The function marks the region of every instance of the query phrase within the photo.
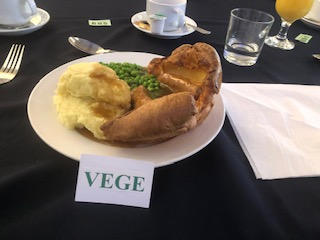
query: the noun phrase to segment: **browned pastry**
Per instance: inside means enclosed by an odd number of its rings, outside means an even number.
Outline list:
[[[107,141],[123,143],[146,144],[160,142],[171,138],[186,132],[200,124],[207,116],[214,104],[214,95],[218,93],[221,86],[222,76],[222,71],[219,57],[215,49],[211,46],[205,43],[197,43],[193,45],[185,44],[175,49],[169,57],[153,59],[148,66],[148,72],[156,76],[160,82],[167,85],[174,93],[155,99],[151,99],[143,87],[139,87],[132,92],[132,100],[134,107],[132,111],[109,122],[104,124],[101,128],[105,136]]]
[[[132,98],[132,104],[134,109],[135,109],[141,106],[150,101],[152,101],[152,100],[151,96],[150,98],[147,91],[142,85],[132,90],[131,96]]]
[[[151,143],[160,142],[186,132],[196,126],[197,122],[196,117],[197,110],[193,96],[190,93],[184,92],[174,93],[148,102],[124,116],[116,119],[102,126],[101,130],[105,132],[106,140],[114,142],[137,143],[135,144],[144,143]]]
[[[184,91],[192,93],[193,96],[199,95],[200,88],[188,82],[174,76],[170,74],[164,72],[164,73],[159,75],[158,78],[159,81],[167,85],[173,90],[176,92],[180,92]]]
[[[174,92],[186,91],[191,92],[195,99],[198,111],[197,118],[200,124],[206,117],[214,105],[214,94],[218,93],[221,86],[222,78],[222,70],[219,55],[213,47],[205,43],[197,43],[193,45],[187,44],[182,45],[173,51],[169,57],[163,58],[158,58],[154,59],[149,63],[148,68],[149,73],[156,75],[160,81],[169,86]]]

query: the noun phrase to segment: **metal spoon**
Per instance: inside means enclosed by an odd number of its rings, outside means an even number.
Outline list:
[[[317,59],[320,60],[320,54],[313,54],[312,56]]]
[[[206,30],[197,26],[195,26],[189,23],[185,22],[185,26],[186,25],[194,29],[194,30],[203,34],[207,34],[205,35],[211,34],[211,31]]]
[[[69,43],[76,48],[86,53],[91,54],[97,54],[108,53],[113,52],[113,50],[107,49],[105,49],[98,45],[85,39],[80,38],[71,36],[71,37],[68,38]]]

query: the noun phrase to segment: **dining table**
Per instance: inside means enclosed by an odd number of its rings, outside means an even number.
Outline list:
[[[149,239],[320,239],[320,178],[316,176],[265,180],[257,179],[238,140],[227,115],[216,136],[202,148],[174,162],[154,168],[150,205],[146,208],[109,204],[75,201],[79,162],[69,156],[56,150],[39,137],[30,121],[27,108],[30,94],[41,79],[60,66],[89,55],[69,45],[68,37],[73,36],[90,40],[105,48],[120,52],[131,52],[148,53],[167,56],[176,48],[184,44],[206,43],[214,47],[220,56],[223,74],[222,83],[250,83],[320,85],[320,61],[311,56],[315,53],[320,53],[320,30],[298,20],[290,26],[288,38],[295,42],[295,49],[288,51],[264,46],[256,64],[249,67],[235,66],[224,59],[223,52],[231,9],[237,8],[249,8],[261,10],[274,16],[275,20],[269,34],[274,36],[279,30],[281,20],[275,9],[275,0],[252,1],[248,0],[187,0],[186,16],[211,33],[207,35],[195,31],[175,38],[159,38],[139,30],[130,22],[133,15],[146,10],[146,0],[118,0],[78,0],[54,1],[36,0],[37,7],[46,11],[50,16],[49,21],[37,30],[26,34],[0,34],[0,65],[5,58],[12,44],[24,44],[25,48],[21,66],[17,75],[13,80],[0,86],[0,239]],[[89,20],[106,20],[110,20],[109,26],[89,26]],[[311,34],[312,38],[307,44],[293,39],[300,34]],[[77,145],[67,141],[57,134],[56,141],[76,150]],[[197,138],[185,140],[185,145],[196,144]],[[36,113],[40,116],[47,114],[43,108]],[[154,151],[155,157],[160,158],[162,153]]]

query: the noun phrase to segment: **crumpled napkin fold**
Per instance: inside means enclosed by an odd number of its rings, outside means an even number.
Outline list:
[[[293,85],[285,84],[265,84],[223,83],[221,91],[227,114],[240,144],[250,163],[257,178],[262,179],[273,179],[293,177],[320,176],[320,86]]]

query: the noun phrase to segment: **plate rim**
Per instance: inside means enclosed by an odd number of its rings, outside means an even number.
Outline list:
[[[76,161],[78,161],[81,159],[73,156],[72,153],[67,152],[58,148],[53,144],[49,142],[39,132],[39,130],[32,119],[31,112],[31,102],[33,101],[34,95],[42,83],[47,79],[49,75],[54,74],[55,71],[59,71],[64,68],[67,68],[68,66],[78,62],[83,62],[92,58],[92,57],[98,55],[92,55],[84,57],[75,59],[71,61],[65,63],[55,68],[42,77],[34,87],[31,92],[28,98],[27,105],[27,113],[30,124],[33,129],[38,137],[48,146],[57,152],[67,157]],[[155,167],[160,167],[170,165],[187,158],[196,153],[200,151],[204,148],[218,135],[222,128],[224,124],[226,116],[226,111],[225,107],[221,93],[215,95],[215,98],[220,98],[217,100],[221,102],[222,113],[221,118],[219,122],[219,126],[215,130],[214,134],[207,140],[201,144],[196,148],[184,155],[163,161],[160,163],[154,163]],[[128,53],[133,54],[149,54],[155,57],[163,57],[160,55],[151,53],[143,52],[113,52],[115,53],[100,54],[100,56],[107,56],[107,55],[120,53],[124,54]],[[214,108],[209,112],[213,114]],[[197,130],[199,126],[192,130]],[[205,122],[208,118],[204,120]],[[152,147],[152,145],[147,147]]]
[[[313,21],[310,19],[304,17],[300,19],[302,20],[301,21],[307,25],[313,28],[320,29],[320,23],[318,23],[314,21]]]

